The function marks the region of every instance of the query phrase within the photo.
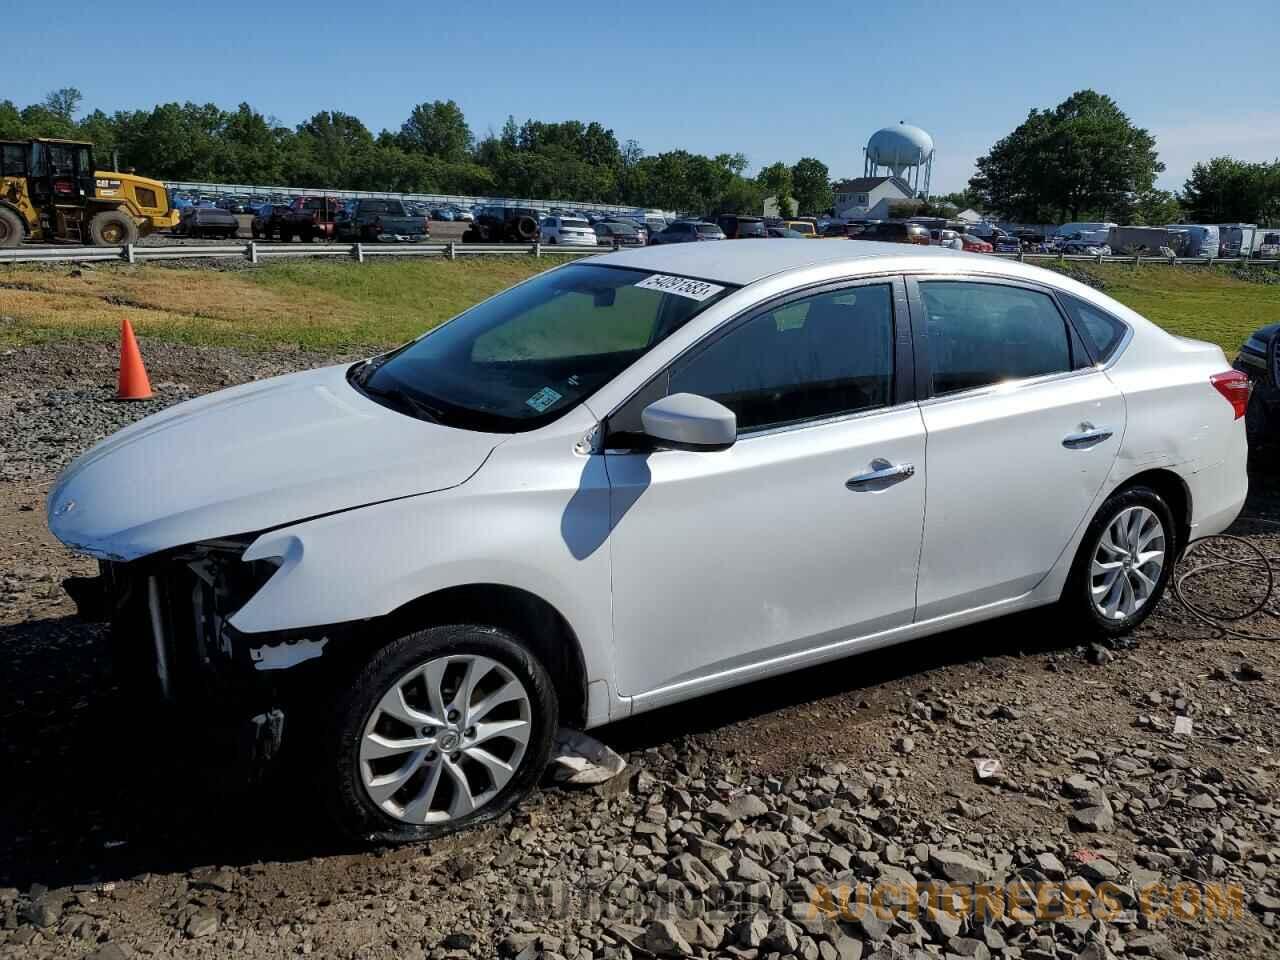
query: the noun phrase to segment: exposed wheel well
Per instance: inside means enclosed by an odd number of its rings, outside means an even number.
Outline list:
[[[1180,555],[1187,545],[1190,537],[1191,511],[1191,496],[1185,481],[1174,472],[1162,468],[1145,471],[1127,479],[1113,494],[1139,486],[1147,486],[1159,493],[1168,505],[1174,516],[1177,540],[1175,555]]]
[[[579,641],[566,620],[550,603],[527,591],[501,584],[475,584],[447,589],[413,600],[388,616],[400,632],[446,623],[472,623],[500,627],[515,635],[538,657],[551,676],[559,701],[560,717],[567,726],[585,726],[587,708],[586,669]]]

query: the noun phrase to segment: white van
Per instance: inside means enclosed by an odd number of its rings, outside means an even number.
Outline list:
[[[1186,251],[1183,255],[1190,257],[1210,257],[1215,258],[1219,256],[1220,242],[1219,228],[1215,225],[1177,224],[1172,224],[1167,227],[1172,230],[1185,231],[1187,235],[1187,242]]]

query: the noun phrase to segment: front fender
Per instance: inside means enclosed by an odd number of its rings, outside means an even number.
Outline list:
[[[539,442],[518,437],[499,446],[485,466],[469,482],[454,489],[364,507],[303,522],[263,534],[245,552],[244,561],[282,556],[281,567],[230,620],[232,626],[248,635],[381,618],[415,600],[449,588],[482,584],[510,586],[538,596],[561,613],[581,644],[588,682],[604,678],[612,685],[608,483],[601,455],[575,455],[566,436],[542,443],[546,455],[538,454]]]

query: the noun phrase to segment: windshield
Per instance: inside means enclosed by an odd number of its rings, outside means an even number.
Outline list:
[[[765,227],[762,221],[755,221],[739,220],[738,229],[738,235],[744,237],[749,236],[762,237],[766,235]]]
[[[561,225],[563,229],[574,229],[585,230],[589,229],[589,225],[585,220],[567,219],[561,219]]]
[[[700,223],[695,225],[696,232],[703,235],[722,235],[723,232],[718,225],[706,223]]]
[[[540,275],[481,304],[395,352],[352,368],[351,383],[374,399],[407,414],[461,428],[501,432],[526,431],[555,420],[619,374],[643,354],[730,291],[730,286],[639,271],[578,263]]]

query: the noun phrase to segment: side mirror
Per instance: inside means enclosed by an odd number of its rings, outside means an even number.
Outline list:
[[[737,434],[736,416],[733,411],[713,400],[696,394],[679,393],[657,400],[642,410],[641,419],[645,434],[669,448],[693,451],[713,451],[727,449],[735,442]]]

